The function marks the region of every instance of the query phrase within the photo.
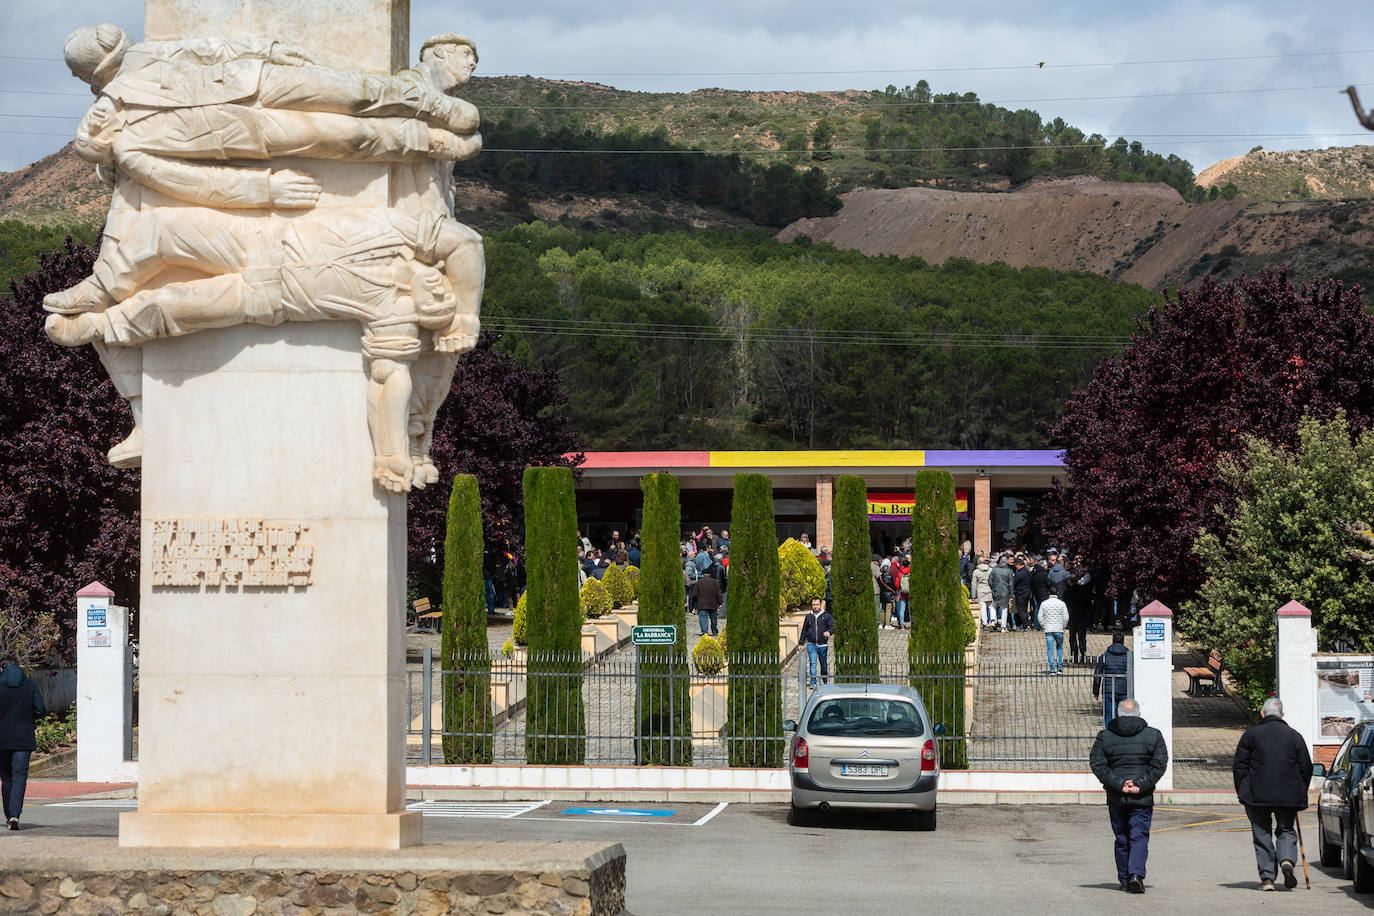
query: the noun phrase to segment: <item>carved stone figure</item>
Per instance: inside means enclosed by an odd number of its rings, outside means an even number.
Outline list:
[[[315,65],[307,52],[272,42],[200,40],[135,44],[117,26],[102,25],[73,32],[63,50],[73,73],[90,84],[97,97],[78,130],[76,150],[116,186],[94,273],[77,286],[45,297],[48,336],[63,346],[93,344],[135,416],[134,432],[110,451],[112,464],[135,467],[141,459],[141,345],[144,341],[236,325],[346,319],[360,322],[369,380],[366,410],[374,447],[374,478],[385,491],[400,492],[438,480],[428,453],[435,415],[447,392],[457,355],[475,345],[485,268],[480,236],[451,218],[434,176],[397,172],[390,207],[347,206],[309,213],[319,203],[322,185],[299,160],[398,163],[442,162],[471,157],[481,149],[476,108],[449,95],[467,82],[478,59],[474,45],[460,34],[438,35],[423,44],[419,66],[392,76],[348,72]]]

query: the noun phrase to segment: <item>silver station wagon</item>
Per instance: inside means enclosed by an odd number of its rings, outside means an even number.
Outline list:
[[[789,822],[799,827],[810,823],[815,813],[844,808],[909,811],[918,830],[935,830],[939,766],[935,727],[931,722],[918,691],[911,687],[870,684],[829,684],[813,692],[798,723],[788,719],[783,728],[794,732],[790,769],[792,788]]]

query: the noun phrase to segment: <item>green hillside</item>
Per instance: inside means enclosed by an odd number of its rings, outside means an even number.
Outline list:
[[[763,231],[647,235],[583,234],[535,223],[490,234],[486,240],[489,269],[482,324],[505,333],[504,344],[537,364],[559,370],[570,397],[573,424],[591,448],[915,447],[1014,448],[1041,445],[1040,423],[1056,416],[1068,391],[1086,382],[1098,357],[1120,348],[1156,294],[1086,274],[955,260],[937,268],[916,259],[873,257],[804,242],[782,244]]]
[[[459,174],[476,167],[501,182],[504,166],[515,157],[528,163],[562,154],[498,152],[505,149],[567,148],[539,140],[540,135],[593,139],[610,135],[648,134],[667,144],[698,149],[745,153],[754,162],[817,166],[826,172],[833,188],[843,190],[857,184],[897,186],[936,180],[956,186],[995,188],[1037,177],[1089,174],[1112,180],[1164,181],[1189,198],[1197,195],[1191,165],[1175,156],[1162,157],[1127,139],[1088,135],[1059,118],[1045,120],[1032,109],[1012,110],[981,102],[974,93],[934,93],[923,79],[914,87],[838,92],[756,92],[708,89],[685,93],[634,93],[592,83],[551,81],[524,77],[475,78],[463,93],[483,112],[483,133],[488,151],[473,165],[459,164]]]

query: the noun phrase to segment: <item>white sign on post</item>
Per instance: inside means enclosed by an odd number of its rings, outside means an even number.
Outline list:
[[[1145,619],[1143,623],[1144,635],[1144,643],[1139,656],[1143,659],[1163,659],[1168,657],[1168,648],[1166,644],[1166,626],[1164,620],[1152,619]]]

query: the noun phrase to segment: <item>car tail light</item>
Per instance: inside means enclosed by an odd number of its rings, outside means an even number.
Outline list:
[[[798,736],[795,742],[793,754],[793,765],[797,767],[809,767],[809,748],[804,738]]]
[[[934,739],[928,739],[924,744],[921,756],[921,768],[922,772],[933,771],[938,767],[938,758]]]

